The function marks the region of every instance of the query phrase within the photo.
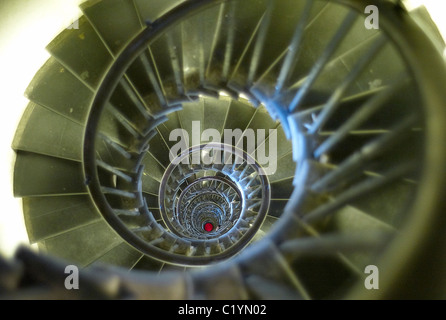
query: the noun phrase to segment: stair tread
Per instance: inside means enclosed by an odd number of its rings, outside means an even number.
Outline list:
[[[172,27],[153,41],[148,46],[153,58],[153,63],[155,67],[155,71],[161,78],[161,82],[168,104],[177,103],[180,101],[185,101],[187,98],[184,91],[183,82],[184,78],[183,74],[182,59],[182,50],[181,46],[182,40],[182,34],[181,25],[177,25]]]
[[[182,53],[182,62],[184,81],[184,87],[186,94],[190,95],[197,94],[202,91],[205,79],[206,68],[214,40],[214,36],[216,28],[216,21],[219,15],[219,6],[215,6],[205,11],[195,15],[186,20],[181,23],[182,35],[182,41],[181,45]]]
[[[151,139],[149,152],[163,167],[167,167],[170,163],[170,151],[169,147],[166,143],[162,136],[158,133]]]
[[[83,12],[90,22],[94,27],[111,52],[115,55],[142,29],[136,9],[131,1],[111,0],[105,1],[88,1],[81,4],[80,6]]]
[[[153,177],[147,172],[146,173],[142,175],[141,184],[142,192],[148,193],[153,195],[157,195],[159,191],[160,185],[160,181],[157,180]]]
[[[245,128],[241,128],[243,131],[243,136],[249,137],[253,132],[255,140],[255,144],[249,144],[246,139],[240,139],[237,143],[236,141],[236,146],[244,150],[249,154],[255,155],[256,149],[264,144],[266,139],[269,137],[270,133],[278,127],[279,123],[271,118],[268,112],[265,107],[262,105],[255,110],[255,112],[250,120],[247,124]],[[264,154],[267,155],[268,153]]]
[[[164,264],[164,263],[158,260],[152,258],[148,256],[144,256],[133,266],[132,270],[139,271],[146,271],[159,272],[162,268]]]
[[[243,261],[241,265],[242,273],[246,275],[256,275],[268,279],[273,282],[278,286],[290,287],[300,296],[304,299],[307,299],[311,297],[308,293],[306,286],[302,285],[302,278],[295,274],[285,258],[273,243],[269,241],[256,242],[251,246],[252,250],[250,258],[248,261]]]
[[[268,213],[260,228],[258,233],[260,233],[263,235],[261,236],[268,234],[270,230],[278,220],[278,216],[280,216],[281,212],[277,217],[270,214],[270,211],[268,211]],[[257,240],[256,239],[255,237],[253,242]]]
[[[285,17],[291,21],[299,21],[305,2],[303,1],[295,3],[284,1],[276,2],[271,6],[266,8],[266,12],[263,18],[262,25],[259,27],[257,36],[250,49],[250,54],[244,56],[244,58],[241,64],[250,65],[252,61],[257,60],[256,78],[263,74],[288,46],[295,30],[296,24],[290,23],[287,24],[281,23]],[[262,44],[262,48],[260,52],[256,52],[257,48],[256,47],[264,40],[260,37],[264,31],[264,36],[268,41]]]
[[[191,296],[193,300],[199,299],[218,300],[224,300],[228,299],[239,300],[243,300],[247,299],[247,294],[245,286],[243,284],[243,279],[237,264],[220,264],[220,266],[216,266],[211,269],[204,270],[204,272],[198,273],[191,272],[190,276],[192,284],[193,292]]]
[[[348,205],[333,214],[327,227],[329,230],[333,230],[339,233],[346,233],[355,232],[376,230],[377,231],[383,231],[391,233],[391,232],[395,231],[394,227],[382,221],[355,207]]]
[[[278,218],[283,214],[284,210],[285,207],[288,202],[288,200],[276,200],[272,199],[270,203],[270,207],[267,215]],[[293,190],[290,190],[290,194],[292,191]]]
[[[342,286],[346,286],[357,281],[359,277],[356,272],[351,266],[346,264],[345,260],[334,253],[333,255],[326,255],[319,257],[301,257],[292,262],[289,267],[296,271],[296,276],[302,281],[302,285],[308,290],[308,294],[314,299],[319,299],[330,298],[326,296],[327,292],[334,292],[342,290]]]
[[[109,66],[113,60],[112,57],[85,16],[79,18],[79,29],[67,29],[61,32],[47,47],[48,52],[68,69],[72,72],[79,78],[93,88],[97,88]]]
[[[180,121],[178,112],[173,112],[168,114],[165,116],[169,119],[161,125],[157,127],[157,129],[159,133],[170,149],[176,144],[180,141],[180,138],[174,135],[173,133],[178,132],[180,133],[180,137],[183,137],[183,133],[178,131],[182,129]],[[171,136],[172,133],[172,138]]]
[[[80,195],[78,196],[68,196],[23,198],[23,207],[25,222],[30,242],[35,243],[44,239],[58,235],[73,229],[78,228],[101,219],[102,218],[88,195]]]
[[[257,142],[255,148],[251,153],[259,163],[261,165],[262,165],[268,174],[274,173],[274,169],[281,170],[278,166],[276,169],[272,161],[277,161],[292,152],[292,146],[290,141],[286,137],[283,127],[280,125],[271,131],[270,129],[266,139],[261,139],[257,132]],[[263,140],[262,142],[259,140]]]
[[[235,143],[234,138],[236,135],[236,131],[240,130],[241,134],[251,120],[256,110],[254,107],[241,101],[232,100],[231,104],[227,113],[224,128],[228,132],[233,132],[233,136],[232,141],[229,141],[231,137],[223,133],[222,138],[222,142],[233,145]]]
[[[24,114],[16,131],[15,137],[12,146],[14,150],[26,151],[75,161],[81,161],[82,157],[83,132],[84,128],[80,125],[62,116],[36,104],[31,102],[26,109]]]
[[[204,105],[204,100],[200,98],[201,99],[191,102],[183,103],[183,108],[178,113],[179,120],[181,124],[182,129],[186,131],[188,135],[189,139],[189,143],[188,147],[201,144],[201,133],[203,129]]]
[[[291,82],[295,82],[303,77],[310,72],[310,70],[316,61],[323,53],[326,49],[328,44],[341,25],[342,21],[339,17],[345,16],[347,12],[346,8],[337,4],[328,3],[317,17],[317,20],[312,22],[310,26],[306,28],[302,46],[306,49],[301,53],[299,66],[294,71],[290,77]],[[364,22],[358,17],[349,30],[347,36],[349,41],[342,41],[329,60],[326,66],[334,65],[333,61],[341,60],[338,58],[352,51],[352,43],[357,44],[353,48],[358,48],[370,38],[377,34],[376,30],[369,30],[360,25]]]
[[[155,180],[160,182],[162,178],[164,173],[165,169],[154,157],[149,151],[144,157],[141,163],[145,168],[143,175],[144,176],[149,176]]]
[[[271,170],[273,170],[275,166],[273,163],[276,161],[277,165],[276,166],[276,170],[273,174],[269,175],[269,179],[270,183],[271,183],[292,177],[295,175],[295,171],[296,165],[294,159],[293,161],[293,156],[292,152],[287,153],[278,159],[272,159],[271,157],[270,162]]]
[[[147,204],[147,208],[151,211],[153,210],[151,209],[159,209],[158,196],[158,194],[154,195],[155,194],[149,194],[144,192],[143,195],[144,198]]]
[[[18,151],[14,172],[14,193],[15,197],[54,195],[73,194],[83,194],[87,193],[86,187],[83,178],[83,169],[81,163],[27,152]]]
[[[245,279],[248,288],[254,295],[257,299],[268,300],[301,300],[302,298],[296,291],[289,287],[285,285],[279,284],[266,278],[254,275],[250,275]]]
[[[89,266],[93,267],[99,265],[114,266],[126,269],[131,270],[134,266],[144,255],[140,252],[132,247],[128,244],[124,242],[114,247],[103,255],[90,264]]]
[[[141,0],[134,0],[135,5],[138,11],[143,22],[150,22],[152,23],[177,6],[185,2],[187,0],[153,0],[149,1]]]
[[[401,227],[401,219],[404,214],[402,209],[409,199],[411,199],[416,190],[416,185],[406,181],[397,181],[389,185],[381,188],[373,193],[367,195],[356,201],[350,203],[351,206],[384,223],[397,229]]]
[[[216,37],[209,60],[206,73],[206,83],[213,87],[225,86],[237,65],[244,52],[246,47],[256,30],[259,21],[264,13],[266,0],[260,1],[246,1],[227,3],[222,4],[221,12],[217,22],[219,25],[215,37]]]
[[[88,265],[106,253],[123,241],[111,228],[105,221],[101,220],[101,221],[87,225],[82,228],[79,228],[40,242],[45,251],[62,259],[78,264],[79,267],[83,267]]]
[[[395,79],[395,75],[399,75],[404,69],[397,59],[392,58],[395,54],[390,46],[385,46],[381,51],[376,54],[368,64],[366,68],[358,75],[356,79],[349,87],[344,94],[345,97],[356,95],[368,90],[371,90],[391,84]],[[335,91],[345,78],[347,78],[354,68],[356,63],[369,51],[376,41],[376,37],[372,37],[364,39],[355,47],[346,53],[332,59],[324,68],[319,76],[312,85],[312,90],[323,93],[330,93]],[[295,88],[300,87],[305,77],[298,81],[292,86]],[[307,104],[315,103],[308,98]]]
[[[230,106],[231,102],[230,98],[223,97],[219,99],[204,99],[204,112],[202,130],[211,129],[217,129],[222,137],[223,132],[223,128],[227,113]]]
[[[251,70],[243,70],[239,67],[234,72],[231,79],[231,83],[235,83],[243,87],[247,85],[249,81],[249,73],[253,72],[253,61],[257,61],[255,67],[253,76],[255,81],[265,73],[277,59],[281,57],[283,53],[288,47],[296,27],[296,23],[283,23],[285,16],[288,21],[299,21],[300,17],[305,5],[304,1],[295,3],[284,1],[276,2],[271,6],[270,4],[262,5],[265,11],[255,36],[254,40],[250,43],[243,56],[239,61],[238,66],[242,66],[246,69],[248,66]],[[314,7],[312,15],[316,15],[322,4]],[[268,40],[264,42],[263,37]]]
[[[85,124],[86,122],[93,94],[85,85],[54,58],[52,56],[36,74],[28,87],[25,94],[28,99],[70,119],[80,124]]]
[[[135,139],[135,131],[138,137],[138,133],[128,121],[124,119],[124,117],[113,112],[110,108],[106,107],[104,111],[99,120],[98,131],[112,141],[120,146],[126,150],[130,150],[129,146],[131,146]],[[119,117],[119,120],[116,118]]]
[[[271,199],[277,199],[275,200],[282,199],[289,199],[294,188],[293,183],[294,177],[289,177],[291,178],[275,181],[277,182],[271,182],[270,186],[271,188]]]

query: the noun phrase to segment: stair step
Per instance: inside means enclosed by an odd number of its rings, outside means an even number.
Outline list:
[[[401,60],[400,55],[394,46],[387,44],[376,56],[374,60],[370,64],[364,73],[361,74],[356,83],[359,88],[358,92],[369,90],[379,87],[384,87],[394,83],[406,69],[405,63]],[[343,60],[347,66],[347,68],[351,68],[353,57],[345,57]],[[358,49],[355,53],[356,55],[360,56],[365,53],[366,48],[361,48],[361,50]],[[406,79],[411,77],[407,76]],[[400,98],[404,98],[402,95]]]
[[[223,133],[222,138],[222,142],[227,143],[233,145],[235,142],[234,137],[238,131],[241,134],[251,120],[256,110],[252,105],[246,104],[246,102],[232,100],[231,104],[227,113],[224,128],[226,130],[230,133],[232,129],[233,134],[232,143],[228,136]]]
[[[222,3],[220,14],[216,20],[217,28],[209,62],[206,73],[206,84],[210,87],[218,88],[225,87],[244,52],[246,47],[250,42],[255,33],[259,21],[264,13],[267,0],[255,1],[248,0],[241,2]]]
[[[168,146],[166,141],[163,138],[157,131],[157,134],[151,139],[150,144],[149,152],[163,167],[167,167],[170,163],[170,150]]]
[[[207,10],[193,16],[181,23],[182,35],[182,61],[184,81],[184,88],[187,95],[196,95],[203,91],[203,87],[205,79],[205,75],[211,48],[214,41],[214,36],[219,15],[219,6],[214,6]]]
[[[358,232],[365,231],[380,231],[390,233],[394,232],[395,230],[392,226],[370,215],[366,212],[360,210],[350,205],[348,205],[341,209],[331,216],[331,219],[326,227],[329,232],[344,233]]]
[[[382,131],[389,130],[395,125],[395,119],[403,118],[407,111],[407,106],[411,105],[417,99],[413,92],[417,91],[409,85],[398,83],[384,88],[380,90],[368,90],[363,94],[351,97],[341,102],[335,116],[328,120],[322,131],[332,132],[315,152],[315,156],[318,157],[324,152],[335,147],[337,143],[341,142],[350,133],[355,132]],[[310,118],[307,123],[311,124]]]
[[[137,264],[144,255],[129,245],[127,243],[123,242],[110,250],[90,264],[91,267],[103,265],[106,266],[114,266],[130,270]]]
[[[23,207],[25,222],[30,243],[35,243],[83,226],[91,223],[100,220],[101,216],[88,195],[76,195],[74,196],[40,197],[27,197],[23,198]]]
[[[139,151],[139,146],[138,148],[134,147],[135,139],[142,139],[142,137],[133,127],[128,120],[126,120],[124,116],[114,109],[109,106],[104,109],[104,113],[100,117],[98,125],[98,132],[105,136],[110,141],[111,141],[119,146],[124,150],[129,152],[132,151]],[[100,136],[100,140],[104,140],[104,138]]]
[[[336,185],[346,184],[351,181],[360,177],[363,172],[369,172],[378,176],[387,174],[393,167],[395,171],[408,164],[412,161],[419,160],[413,158],[413,154],[419,154],[419,142],[422,140],[417,140],[417,133],[409,130],[415,120],[413,119],[404,119],[395,129],[384,134],[369,143],[364,145],[341,163],[336,169],[319,180],[312,188],[320,191],[324,189],[328,190]],[[407,174],[415,172],[411,170]]]
[[[65,233],[49,239],[44,240],[40,242],[41,246],[45,252],[78,265],[78,267],[83,267],[88,265],[102,256],[123,241],[111,228],[105,221],[100,221]]]
[[[75,161],[81,161],[82,157],[83,132],[84,128],[80,125],[35,103],[31,102],[26,109],[21,119],[16,132],[12,146],[14,150],[26,151]]]
[[[255,135],[256,143],[254,148],[247,148],[246,141],[238,140],[237,145],[240,149],[243,145],[243,149],[250,154],[255,151],[255,148],[262,144],[269,135],[271,130],[278,128],[279,122],[273,120],[270,116],[266,108],[262,105],[256,109],[250,121],[247,125],[246,128],[242,128],[245,135],[247,130],[253,131]],[[258,130],[260,130],[264,133],[263,136],[258,134]]]
[[[275,159],[271,157],[269,160],[269,169],[272,173],[275,167],[277,168],[274,173],[269,175],[269,179],[270,183],[290,178],[294,176],[295,174],[296,163],[293,159],[293,155],[291,151],[280,158],[279,159]]]
[[[96,146],[97,154],[97,159],[106,163],[116,168],[131,171],[137,171],[138,160],[140,156],[138,154],[127,151],[126,148],[120,145],[103,134],[97,136]]]
[[[183,74],[182,57],[182,50],[181,46],[182,42],[182,35],[181,24],[170,28],[167,32],[166,32],[150,43],[149,48],[155,68],[155,72],[159,75],[166,98],[168,104],[173,104],[187,100],[183,83],[184,78]]]
[[[148,173],[151,171],[149,171],[144,174],[143,174],[141,182],[142,188],[142,192],[151,194],[152,195],[158,195],[160,186],[160,181],[157,180]]]
[[[321,234],[317,233],[303,237],[287,240],[280,245],[280,249],[287,257],[310,256],[323,256],[349,253],[362,252],[365,250],[377,249],[384,243],[389,233],[370,230],[371,231],[364,231],[344,233],[327,233]]]
[[[338,191],[332,201],[322,204],[311,212],[305,215],[304,220],[308,223],[318,221],[329,216],[345,206],[355,201],[359,200],[365,196],[375,191],[391,184],[396,181],[400,181],[403,176],[414,170],[414,163],[403,163],[400,167],[388,170],[386,174],[382,176],[368,176],[361,181],[353,185],[342,186]],[[316,180],[317,183],[322,180]],[[338,183],[342,185],[342,181]]]
[[[343,259],[335,254],[316,257],[318,256],[302,256],[290,262],[289,267],[293,270],[295,270],[296,276],[302,281],[302,285],[308,290],[308,294],[314,299],[318,299],[331,298],[326,296],[327,292],[335,292],[341,294],[343,289],[356,282],[359,278],[355,271],[345,263]]]
[[[81,4],[80,7],[85,15],[98,33],[101,38],[109,49],[114,55],[118,54],[122,49],[142,28],[140,24],[138,15],[132,1],[110,0],[102,1],[104,0],[94,1],[87,1]]]
[[[17,197],[53,195],[76,194],[86,194],[87,192],[83,177],[82,163],[26,152],[18,151],[14,171],[14,195]]]
[[[304,279],[296,275],[291,267],[285,258],[273,243],[269,241],[262,241],[254,244],[249,248],[252,248],[250,259],[240,262],[242,273],[248,276],[254,275],[268,279],[273,282],[278,286],[283,286],[292,288],[301,299],[308,299],[311,297],[306,286],[302,285]]]
[[[133,1],[108,0],[106,1],[101,1],[85,2],[81,4],[81,8],[85,15],[93,26],[105,45],[115,58],[121,51],[143,28],[140,22],[140,17]],[[129,67],[126,73],[129,81],[141,98],[148,102],[152,99],[151,95],[155,96],[154,91],[154,85],[160,84],[151,82],[147,67],[152,61],[149,50],[143,52],[143,57],[138,57]],[[156,81],[157,79],[151,79]]]
[[[80,124],[85,124],[86,122],[93,94],[85,85],[54,58],[51,57],[42,67],[37,73],[26,90],[25,94],[28,99],[61,115]]]
[[[144,103],[141,98],[138,94],[132,87],[129,81],[123,79],[116,88],[112,95],[110,100],[110,104],[122,115],[126,118],[133,128],[137,129],[138,132],[143,133],[147,127],[149,122],[152,118],[153,115],[149,114],[149,110]]]
[[[163,139],[167,144],[170,150],[170,148],[171,148],[180,141],[179,138],[173,135],[172,140],[171,142],[171,134],[174,130],[178,129],[182,130],[181,125],[179,118],[179,113],[177,112],[173,112],[168,114],[165,116],[169,119],[161,125],[157,127],[158,132],[159,132]],[[182,133],[180,137],[183,137]]]
[[[231,103],[231,99],[226,97],[221,97],[218,99],[204,99],[204,111],[202,129],[203,131],[207,129],[213,129],[217,130],[220,134],[220,136],[223,136],[223,132],[226,116],[230,107]]]
[[[269,168],[274,169],[271,162],[281,158],[292,152],[292,146],[290,141],[286,137],[282,125],[280,125],[268,133],[266,140],[263,136],[256,133],[256,141],[257,141],[255,150],[251,154],[260,164],[269,169]],[[265,134],[266,137],[266,131]]]
[[[349,134],[345,137],[343,141],[338,144],[334,149],[329,152],[324,154],[325,160],[323,161],[328,161],[333,164],[337,164],[340,163],[359,150],[365,145],[379,138],[389,131],[366,131],[359,134],[353,133]],[[323,137],[320,138],[323,139]]]
[[[318,78],[313,81],[312,86],[312,90],[323,93],[331,93],[329,98],[324,102],[326,109],[331,109],[332,115],[324,114],[325,118],[325,122],[334,121],[341,121],[350,116],[345,109],[340,107],[343,98],[351,96],[386,86],[393,83],[399,75],[403,69],[401,66],[396,71],[394,60],[390,59],[391,55],[381,55],[388,49],[384,44],[385,38],[372,37],[353,49],[349,52],[335,59],[329,63],[322,69]],[[380,65],[391,64],[387,69],[392,69],[393,73],[379,73],[379,79],[377,79],[375,73],[376,65]],[[323,116],[319,115],[318,124],[319,127],[325,125],[322,121]],[[358,105],[352,105],[352,107],[358,107]],[[325,114],[330,110],[324,110]],[[339,117],[334,115],[339,113]],[[340,118],[343,114],[344,117]]]
[[[270,205],[269,212],[268,210],[268,215],[271,216],[278,218],[283,214],[284,210],[285,207],[288,202],[288,200],[271,200]],[[292,191],[291,189],[290,192]]]
[[[303,298],[297,294],[295,290],[285,285],[277,284],[277,283],[266,278],[254,275],[250,275],[245,279],[247,286],[250,292],[254,295],[255,299],[270,300],[300,300]]]
[[[292,176],[291,178],[275,181],[277,182],[271,182],[270,186],[271,192],[271,199],[279,199],[284,200],[289,199],[294,188],[293,183],[294,178]]]
[[[266,96],[271,97],[275,96],[283,90],[289,78],[290,74],[295,68],[296,62],[300,60],[304,53],[302,49],[305,32],[309,25],[317,19],[313,15],[319,15],[324,8],[320,8],[316,11],[314,7],[320,5],[325,5],[322,3],[318,3],[306,1],[301,13],[290,41],[287,47],[270,66],[259,78],[256,82],[256,86],[260,89],[263,86],[262,90]],[[278,83],[272,88],[264,87],[264,81],[267,85],[272,78],[276,78]]]
[[[396,181],[362,197],[361,199],[351,202],[350,205],[378,220],[397,229],[401,227],[402,220],[401,220],[405,213],[404,208],[406,203],[411,199],[417,188],[415,184],[407,181]]]
[[[343,20],[338,18],[346,15],[346,8],[329,2],[319,13],[313,21],[307,26],[301,46],[306,49],[301,51],[299,58],[299,62],[289,77],[291,83],[296,83],[310,73],[316,61],[327,49],[327,45],[337,31]],[[341,42],[329,60],[326,65],[329,66],[344,67],[341,62],[340,57],[349,52],[353,52],[351,43],[354,43],[353,49],[359,47],[370,38],[377,34],[376,30],[368,30],[359,24],[363,23],[362,19],[356,19],[352,26],[348,32],[348,41]],[[322,75],[318,78],[324,80]],[[331,75],[336,77],[336,74]]]
[[[146,271],[159,272],[162,268],[164,264],[164,263],[158,260],[152,258],[148,256],[144,256],[133,266],[132,270],[137,271]]]
[[[191,273],[191,279],[193,283],[193,299],[204,299],[217,300],[226,299],[243,300],[249,298],[243,283],[242,275],[236,264],[220,264],[220,266],[216,266],[200,273]]]
[[[326,232],[330,233],[343,234],[347,235],[357,233],[357,234],[361,233],[365,234],[370,233],[382,234],[383,242],[389,239],[391,234],[395,234],[396,230],[394,227],[354,207],[348,205],[333,214],[331,218],[326,225]],[[345,252],[343,255],[348,261],[359,270],[363,270],[370,262],[371,257],[366,253],[373,250],[358,250],[355,252]]]
[[[163,176],[165,169],[154,157],[149,151],[144,157],[141,163],[145,168],[143,175],[144,176],[148,176],[155,180],[160,182]]]
[[[79,29],[67,29],[61,32],[47,47],[48,52],[54,57],[63,65],[80,79],[92,88],[97,88],[111,63],[114,60],[94,29],[88,21],[85,16],[79,18]]]
[[[266,235],[270,232],[271,228],[273,227],[276,222],[278,222],[278,218],[274,216],[270,215],[269,211],[268,214],[265,218],[261,226],[261,227],[256,235],[253,239],[252,243],[255,243],[255,241],[260,240]]]
[[[144,23],[147,22],[153,23],[155,21],[177,6],[185,2],[187,0],[153,0],[149,1],[141,0],[134,0],[135,6],[139,12],[140,18]]]
[[[154,209],[158,209],[159,208],[158,199],[158,195],[151,194],[145,193],[143,193],[143,196],[147,204],[147,208],[150,210]]]
[[[189,139],[189,147],[201,144],[201,133],[203,129],[203,125],[204,109],[204,100],[200,98],[201,99],[191,102],[183,103],[183,109],[178,112],[179,121],[180,121],[182,129],[186,131],[188,135]]]

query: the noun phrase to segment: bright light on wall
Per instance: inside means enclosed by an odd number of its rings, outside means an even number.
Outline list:
[[[406,3],[409,10],[412,10],[420,6],[424,5],[427,9],[433,20],[436,24],[439,30],[442,34],[443,38],[446,38],[446,20],[444,19],[444,15],[446,11],[446,1],[442,0],[406,0],[405,4]]]
[[[80,14],[78,7],[80,0],[46,0],[42,1],[30,0],[1,0],[0,5],[0,12],[4,13],[0,22],[0,79],[2,118],[0,137],[0,147],[2,151],[0,159],[0,201],[2,208],[0,212],[0,251],[6,255],[10,255],[19,243],[28,244],[26,232],[24,228],[21,201],[13,197],[12,184],[12,176],[14,160],[14,153],[11,148],[12,141],[19,121],[28,102],[23,94],[27,86],[37,71],[42,66],[49,56],[45,49],[46,45],[65,27],[71,24]]]

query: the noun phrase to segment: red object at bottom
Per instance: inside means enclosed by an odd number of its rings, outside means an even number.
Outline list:
[[[204,230],[207,232],[211,232],[214,228],[213,224],[208,222],[209,223],[205,223],[204,226]]]

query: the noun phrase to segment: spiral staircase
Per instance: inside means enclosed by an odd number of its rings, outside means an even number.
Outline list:
[[[428,292],[428,283],[436,283],[429,292],[437,297],[444,283],[435,272],[423,278],[422,285],[412,277],[435,258],[441,270],[439,239],[445,226],[440,207],[444,182],[443,147],[445,113],[440,104],[446,100],[440,85],[445,77],[444,63],[434,44],[398,4],[379,0],[380,29],[364,27],[366,1],[280,0],[195,0],[96,0],[83,3],[79,27],[65,30],[46,47],[52,57],[40,69],[25,92],[29,102],[12,145],[17,154],[14,172],[14,195],[21,198],[29,240],[37,244],[44,257],[22,248],[16,258],[39,280],[48,283],[61,296],[78,293],[82,297],[172,299],[274,299],[387,298],[411,297]],[[63,291],[63,263],[82,267],[87,283],[81,293]],[[380,271],[380,290],[368,290],[364,286],[367,265],[376,265]],[[117,275],[121,285],[109,285]],[[47,262],[45,255],[62,260]],[[13,273],[13,267],[1,267]]]

